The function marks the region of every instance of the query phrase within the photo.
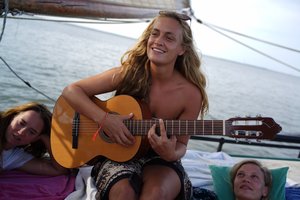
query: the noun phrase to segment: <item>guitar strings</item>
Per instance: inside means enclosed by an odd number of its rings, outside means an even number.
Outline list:
[[[176,135],[205,135],[210,134],[216,135],[220,134],[223,135],[224,125],[222,120],[165,120],[165,124],[167,132],[171,129],[174,134],[174,131]],[[154,124],[158,124],[158,120],[125,120],[124,123],[130,130],[134,130],[136,132],[148,132],[149,128]],[[79,120],[74,120],[73,125],[75,128],[78,124],[80,132],[93,133],[98,129],[98,125],[94,122],[93,122],[88,119],[83,119]],[[227,122],[226,120],[225,125],[229,125],[233,122]],[[187,130],[182,133],[178,130]],[[186,134],[190,132],[195,134]]]

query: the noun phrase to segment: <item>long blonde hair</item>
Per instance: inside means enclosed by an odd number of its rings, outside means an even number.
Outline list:
[[[172,18],[178,21],[182,28],[183,36],[182,44],[185,50],[185,54],[178,56],[174,67],[189,81],[198,87],[202,96],[202,103],[200,115],[203,119],[204,114],[208,111],[208,98],[205,90],[206,84],[206,79],[200,67],[201,63],[199,56],[195,48],[191,29],[186,20],[182,18],[182,14],[170,11],[165,11],[158,14],[150,23],[139,39],[135,46],[124,54],[121,59],[122,70],[121,71],[121,82],[117,85],[116,95],[121,94],[127,94],[139,99],[147,100],[149,94],[151,82],[150,66],[150,62],[147,56],[147,43],[154,25],[158,18],[163,17],[167,17]]]

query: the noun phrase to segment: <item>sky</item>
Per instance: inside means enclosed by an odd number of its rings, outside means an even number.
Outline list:
[[[195,16],[206,24],[211,24],[250,36],[256,38],[291,48],[296,49],[300,52],[300,1],[298,0],[210,0],[191,0],[191,5]],[[196,44],[203,55],[207,55],[261,67],[276,71],[298,76],[300,77],[300,53],[279,48],[222,31],[227,35],[241,42],[289,65],[293,67],[288,67],[259,54],[244,46],[212,30],[206,26],[198,23],[193,19],[191,24]],[[134,38],[138,38],[146,27],[148,23],[137,23],[139,24],[106,25],[97,25],[97,29]]]

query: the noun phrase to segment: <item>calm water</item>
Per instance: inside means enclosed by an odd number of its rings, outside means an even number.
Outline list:
[[[70,83],[80,79],[103,71],[119,64],[121,55],[134,44],[135,40],[66,24],[52,22],[30,21],[8,19],[4,35],[0,47],[0,56],[14,69],[16,73],[33,86],[53,99],[56,100],[64,87]],[[204,56],[203,61],[203,68],[208,80],[208,92],[210,104],[210,111],[206,119],[227,119],[237,116],[254,116],[258,115],[271,117],[282,126],[283,130],[280,134],[300,135],[300,78],[279,73]],[[0,61],[0,110],[29,101],[36,101],[44,103],[52,109],[55,102],[32,90],[21,81]],[[191,147],[209,149],[216,148],[213,144],[193,143]],[[240,147],[232,150],[242,151]],[[269,154],[268,150],[261,154]],[[109,98],[110,94],[103,97]]]

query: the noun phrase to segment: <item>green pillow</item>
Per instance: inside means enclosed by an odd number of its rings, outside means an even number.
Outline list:
[[[233,191],[231,185],[230,177],[230,173],[231,167],[221,166],[210,165],[209,167],[211,171],[213,182],[214,191],[217,195],[219,199],[234,200],[234,196]],[[272,185],[271,190],[269,194],[269,200],[285,200],[285,188],[287,172],[289,168],[290,167],[282,167],[284,168],[270,169],[272,176]]]

